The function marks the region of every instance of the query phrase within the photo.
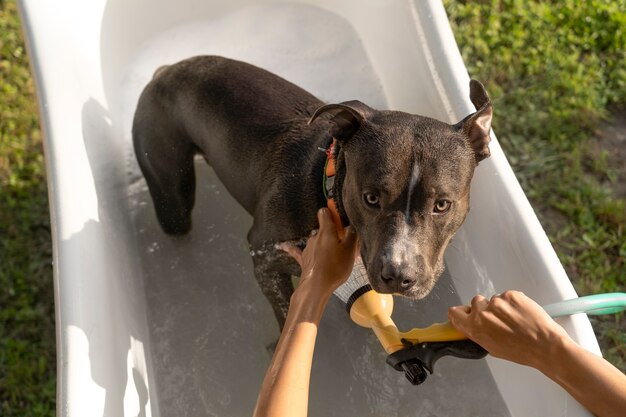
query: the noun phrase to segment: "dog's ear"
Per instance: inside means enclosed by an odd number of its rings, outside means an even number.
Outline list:
[[[467,117],[457,124],[457,127],[465,133],[469,140],[471,146],[475,153],[476,161],[479,162],[490,156],[490,151],[488,145],[490,141],[490,134],[493,111],[490,99],[483,85],[479,82],[475,80],[470,80],[470,98],[477,111]]]
[[[346,139],[352,136],[360,127],[363,123],[374,111],[372,108],[357,100],[353,100],[336,104],[330,104],[322,106],[315,111],[308,123],[311,124],[321,115],[325,113],[330,113],[334,116],[330,120],[333,125],[329,132],[332,136],[338,140]]]

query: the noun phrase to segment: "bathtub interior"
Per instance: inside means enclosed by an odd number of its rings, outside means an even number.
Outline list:
[[[69,410],[82,415],[140,415],[194,415],[227,416],[250,415],[278,333],[271,309],[255,283],[246,236],[252,218],[236,204],[203,160],[197,160],[197,197],[191,234],[181,238],[169,238],[159,229],[147,190],[133,156],[130,131],[137,98],[157,67],[199,54],[215,54],[243,60],[275,72],[331,103],[356,98],[378,108],[391,108],[429,116],[451,122],[460,120],[470,109],[467,99],[450,99],[441,82],[447,68],[432,65],[438,48],[428,49],[427,24],[437,17],[422,13],[441,10],[421,2],[375,0],[362,7],[360,1],[293,1],[165,2],[109,0],[86,5],[69,1],[57,11],[63,30],[48,35],[58,44],[69,45],[56,56],[46,56],[41,33],[30,33],[33,52],[40,62],[64,58],[78,69],[59,73],[44,64],[34,67],[50,140],[46,150],[53,196],[52,209],[58,237],[55,251],[60,357],[71,359],[60,381],[60,397],[67,396]],[[332,299],[320,327],[311,381],[311,416],[377,415],[386,416],[425,415],[586,415],[562,390],[535,371],[492,359],[477,361],[443,358],[425,384],[415,388],[385,363],[386,355],[371,332],[352,324],[339,300]],[[555,301],[574,290],[537,275],[552,271],[541,258],[529,254],[528,247],[538,243],[525,236],[528,220],[509,204],[495,200],[486,184],[508,174],[506,161],[494,137],[492,156],[478,168],[472,192],[472,213],[446,253],[447,271],[429,297],[416,303],[397,297],[394,318],[402,330],[446,320],[446,306],[467,302],[476,293],[492,294],[510,288],[522,289],[541,302]],[[561,320],[571,334],[582,335],[591,330],[585,317]],[[81,114],[81,124],[66,124],[67,115]],[[45,12],[46,4],[39,11],[25,7],[25,17]],[[58,94],[59,79],[66,82],[64,94]],[[486,225],[501,230],[488,232]]]
[[[261,294],[252,274],[250,254],[245,238],[252,219],[230,196],[203,160],[198,159],[196,168],[200,182],[193,231],[187,238],[173,239],[163,235],[156,222],[143,179],[133,174],[131,212],[138,235],[141,267],[144,277],[155,383],[161,415],[249,415],[253,409],[260,384],[271,357],[270,346],[278,338],[278,330],[269,305]],[[360,38],[350,24],[339,16],[313,6],[284,4],[246,7],[215,18],[178,25],[143,43],[129,64],[122,83],[122,120],[124,132],[129,132],[136,99],[157,66],[200,54],[214,54],[244,60],[268,69],[313,92],[327,102],[336,102],[356,98],[379,108],[389,108],[388,99]],[[356,327],[349,319],[340,300],[333,299],[320,327],[311,385],[311,414],[323,416],[364,415],[442,415],[455,413],[459,405],[477,415],[507,415],[508,411],[484,362],[443,359],[427,384],[417,389],[407,384],[402,375],[385,364],[386,356],[371,331]],[[445,320],[445,306],[459,302],[450,276],[446,276],[427,301],[417,304],[398,300],[394,316],[404,328]],[[460,403],[445,401],[451,391]],[[258,22],[271,22],[271,30],[264,30]],[[235,36],[226,28],[240,28]]]

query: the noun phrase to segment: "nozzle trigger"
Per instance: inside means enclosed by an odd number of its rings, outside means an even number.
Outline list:
[[[408,380],[414,385],[419,385],[425,381],[429,373],[433,373],[435,362],[443,356],[453,356],[468,359],[480,359],[487,355],[487,351],[471,340],[461,340],[457,341],[435,342],[426,342],[414,345],[400,350],[393,353],[388,356],[386,362],[395,369],[404,373]]]

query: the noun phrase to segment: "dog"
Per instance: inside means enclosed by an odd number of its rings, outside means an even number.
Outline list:
[[[354,226],[360,242],[360,253],[373,289],[381,293],[395,293],[416,299],[422,298],[430,292],[444,268],[443,254],[451,238],[464,221],[469,209],[470,181],[479,162],[490,155],[489,147],[492,113],[491,102],[482,84],[474,80],[470,81],[470,98],[477,110],[456,124],[452,125],[427,117],[396,111],[376,110],[359,101],[325,104],[308,92],[272,73],[249,64],[217,56],[196,56],[172,65],[159,68],[139,98],[132,129],[135,154],[151,195],[158,220],[163,230],[170,235],[186,234],[190,230],[195,191],[194,156],[201,153],[236,200],[254,217],[247,237],[253,258],[255,276],[263,293],[271,304],[280,327],[284,324],[293,289],[291,275],[299,275],[298,264],[275,245],[280,241],[304,241],[316,227],[316,211],[328,203],[323,181],[329,184],[341,223]],[[337,170],[332,180],[325,177],[327,156],[333,159]]]

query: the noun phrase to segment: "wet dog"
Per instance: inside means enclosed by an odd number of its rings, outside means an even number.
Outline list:
[[[331,191],[343,223],[354,227],[359,237],[361,254],[373,288],[382,293],[396,293],[419,299],[428,294],[444,269],[443,256],[446,246],[465,218],[469,209],[470,183],[477,163],[490,155],[489,148],[492,106],[484,87],[477,80],[470,83],[470,97],[477,110],[453,126],[431,118],[395,111],[376,110],[357,100],[328,105],[297,86],[267,71],[245,63],[214,56],[199,56],[159,69],[141,94],[135,115],[132,132],[136,156],[147,183],[160,224],[167,234],[185,234],[190,230],[195,191],[194,155],[202,154],[231,194],[253,217],[253,225],[248,234],[256,279],[272,306],[282,329],[292,291],[291,276],[299,274],[299,265],[275,247],[277,242],[304,239],[316,226],[316,211],[327,204],[326,191],[322,186],[329,146],[336,165]]]

